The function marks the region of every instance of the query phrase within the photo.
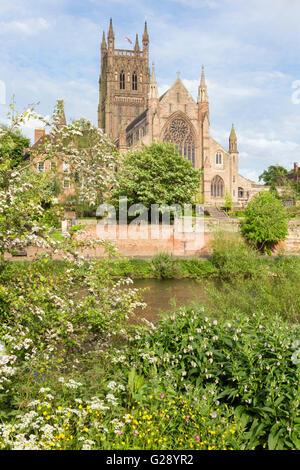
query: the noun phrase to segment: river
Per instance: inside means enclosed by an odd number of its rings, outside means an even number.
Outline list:
[[[170,312],[179,307],[191,305],[193,303],[198,302],[205,303],[205,287],[207,284],[205,280],[198,281],[191,279],[141,279],[137,280],[134,280],[134,287],[146,290],[142,294],[144,302],[148,305],[145,309],[139,309],[136,313],[135,317],[133,320],[134,324],[139,318],[143,317],[150,321],[155,321],[160,318],[160,314]]]

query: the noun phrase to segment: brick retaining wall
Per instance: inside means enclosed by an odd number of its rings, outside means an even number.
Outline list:
[[[147,258],[163,251],[178,257],[190,257],[194,256],[201,257],[211,254],[210,242],[214,237],[215,230],[220,230],[229,232],[239,232],[240,219],[218,219],[208,218],[203,221],[202,233],[198,233],[192,224],[185,232],[177,225],[154,226],[148,225],[141,225],[137,227],[130,225],[109,226],[87,225],[85,234],[78,237],[78,239],[87,240],[104,240],[112,242],[123,256],[130,257]],[[278,246],[277,252],[282,251],[286,253],[300,254],[300,220],[293,220],[289,222],[289,233],[285,241],[281,242]],[[98,246],[94,248],[83,249],[82,254],[86,257],[102,257],[106,254],[103,246]],[[33,247],[27,247],[27,257],[17,257],[20,259],[32,259],[38,253],[44,250]],[[61,258],[60,254],[56,253],[53,258]],[[12,258],[10,255],[6,258]]]

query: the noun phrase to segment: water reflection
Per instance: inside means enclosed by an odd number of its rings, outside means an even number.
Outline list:
[[[134,287],[142,289],[146,289],[143,293],[143,299],[147,304],[146,309],[141,309],[137,310],[136,315],[132,322],[136,323],[142,316],[150,321],[155,321],[159,319],[162,313],[172,312],[176,307],[187,306],[195,302],[205,302],[205,280],[198,281],[190,279],[172,279],[168,280],[148,279],[141,279],[139,280],[134,280]]]

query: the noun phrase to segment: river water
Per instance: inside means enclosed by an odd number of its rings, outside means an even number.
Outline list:
[[[159,319],[162,313],[172,312],[176,308],[183,306],[188,306],[196,302],[205,303],[205,287],[207,284],[204,280],[198,281],[191,279],[142,279],[138,280],[134,280],[134,287],[145,290],[142,294],[143,299],[147,305],[146,309],[140,309],[136,312],[134,323],[140,318],[143,317],[150,321],[155,321]]]

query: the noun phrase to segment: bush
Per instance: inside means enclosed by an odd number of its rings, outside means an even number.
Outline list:
[[[181,261],[182,272],[188,277],[193,278],[200,278],[207,277],[216,276],[218,271],[215,267],[210,260],[198,259],[195,258],[182,260]]]
[[[139,371],[145,376],[150,376],[155,363],[156,381],[168,379],[168,384],[180,393],[188,391],[195,399],[195,403],[208,400],[214,400],[220,410],[212,416],[218,419],[224,408],[232,405],[236,417],[242,424],[244,431],[239,435],[240,449],[256,449],[260,448],[277,449],[300,449],[299,382],[300,376],[299,361],[299,327],[287,325],[279,318],[272,318],[254,313],[250,316],[242,315],[229,319],[213,320],[206,317],[204,313],[190,308],[180,310],[170,317],[165,319],[147,334],[135,342],[135,358],[139,357]]]
[[[133,278],[139,279],[144,278],[149,278],[153,277],[153,271],[152,267],[151,262],[146,260],[133,259],[129,259],[123,258],[125,259],[111,261],[110,265],[111,269],[111,274],[116,277],[129,276]]]
[[[272,192],[262,191],[253,198],[248,205],[245,211],[244,218],[242,222],[242,233],[247,241],[253,243],[260,251],[269,253],[277,243],[285,238],[288,232],[287,213],[281,202]]]
[[[219,232],[215,234],[214,240],[212,243],[213,251],[211,259],[212,264],[218,271],[218,275],[221,280],[235,280],[240,277],[247,278],[256,276],[260,273],[261,269],[258,259],[257,253],[252,249],[238,236],[234,234],[227,234]]]
[[[167,253],[162,252],[152,257],[152,263],[155,277],[164,279],[167,278],[174,278],[178,277],[181,273],[181,268],[179,262]]]

